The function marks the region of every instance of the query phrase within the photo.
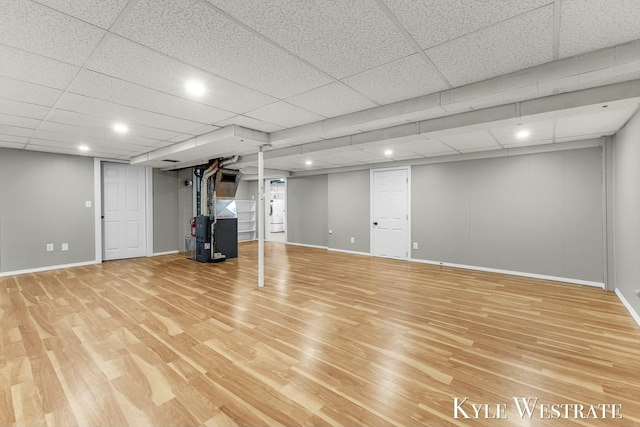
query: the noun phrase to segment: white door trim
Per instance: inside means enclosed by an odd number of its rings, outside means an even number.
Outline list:
[[[95,263],[103,263],[102,212],[102,162],[119,163],[129,164],[129,161],[118,160],[103,158],[94,158],[94,225],[95,247]],[[147,256],[153,255],[153,196],[152,167],[145,167],[145,174],[146,188],[145,195],[146,217],[145,219],[147,224],[146,229],[147,233],[146,246],[146,252]]]
[[[407,170],[407,212],[408,216],[407,225],[407,240],[406,244],[407,256],[404,260],[408,260],[412,258],[412,247],[411,243],[412,239],[411,228],[412,221],[411,208],[412,195],[411,190],[411,165],[405,166],[384,168],[370,169],[370,215],[369,219],[370,237],[370,250],[369,252],[373,257],[374,237],[372,222],[373,224],[374,200],[374,172],[380,172],[398,170]]]
[[[153,169],[147,165],[145,168],[145,192],[146,228],[146,256],[149,257],[154,255],[153,220]]]
[[[265,226],[263,232],[264,241],[271,241],[271,219],[269,214],[270,210],[270,196],[271,178],[265,178],[264,181],[264,211]]]

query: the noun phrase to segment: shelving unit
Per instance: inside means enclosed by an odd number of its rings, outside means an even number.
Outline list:
[[[248,241],[256,239],[256,200],[236,200],[238,223],[238,241]]]

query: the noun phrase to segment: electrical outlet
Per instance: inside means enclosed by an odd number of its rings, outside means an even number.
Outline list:
[[[418,242],[413,242],[413,249],[416,250],[418,249]]]
[[[91,208],[92,204],[92,202],[90,201],[85,201],[85,207],[87,208]]]
[[[351,237],[350,240],[350,241],[352,244],[355,243],[355,237]]]
[[[61,246],[61,251],[68,251],[69,249],[68,243],[62,243]]]
[[[46,244],[46,250],[47,252],[51,252],[54,251],[54,245],[53,243],[50,243]]]

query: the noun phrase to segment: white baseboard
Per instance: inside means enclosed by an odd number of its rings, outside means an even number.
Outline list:
[[[9,276],[26,274],[35,273],[53,270],[68,268],[99,264],[100,262],[93,260],[91,261],[83,262],[60,265],[48,266],[29,269],[20,270],[5,272],[0,272],[0,277],[4,277]]]
[[[481,271],[508,275],[512,275],[524,277],[562,282],[596,287],[604,289],[605,287],[604,283],[598,282],[588,281],[577,279],[553,276],[531,273],[499,269],[467,265],[418,259],[414,258],[410,258],[409,261],[434,265]]]
[[[334,248],[329,248],[327,249],[328,251],[337,252],[351,254],[357,255],[372,256],[371,253],[366,252],[354,251],[347,250]]]
[[[623,304],[627,309],[638,325],[640,326],[640,316],[634,309],[626,299],[618,288],[617,289],[616,287],[615,292]]]
[[[312,248],[323,249],[327,250],[328,248],[327,246],[323,246],[306,244],[300,243],[286,242],[287,245],[292,245],[297,246],[308,247]]]
[[[172,251],[167,251],[163,252],[153,253],[152,256],[160,256],[165,255],[176,254],[180,252],[178,250],[174,250]]]

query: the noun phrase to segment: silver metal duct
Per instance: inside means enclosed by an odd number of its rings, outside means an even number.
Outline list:
[[[215,175],[215,183],[216,197],[221,198],[231,198],[235,197],[238,185],[240,181],[241,176],[241,172],[237,170],[227,169],[219,169]]]

